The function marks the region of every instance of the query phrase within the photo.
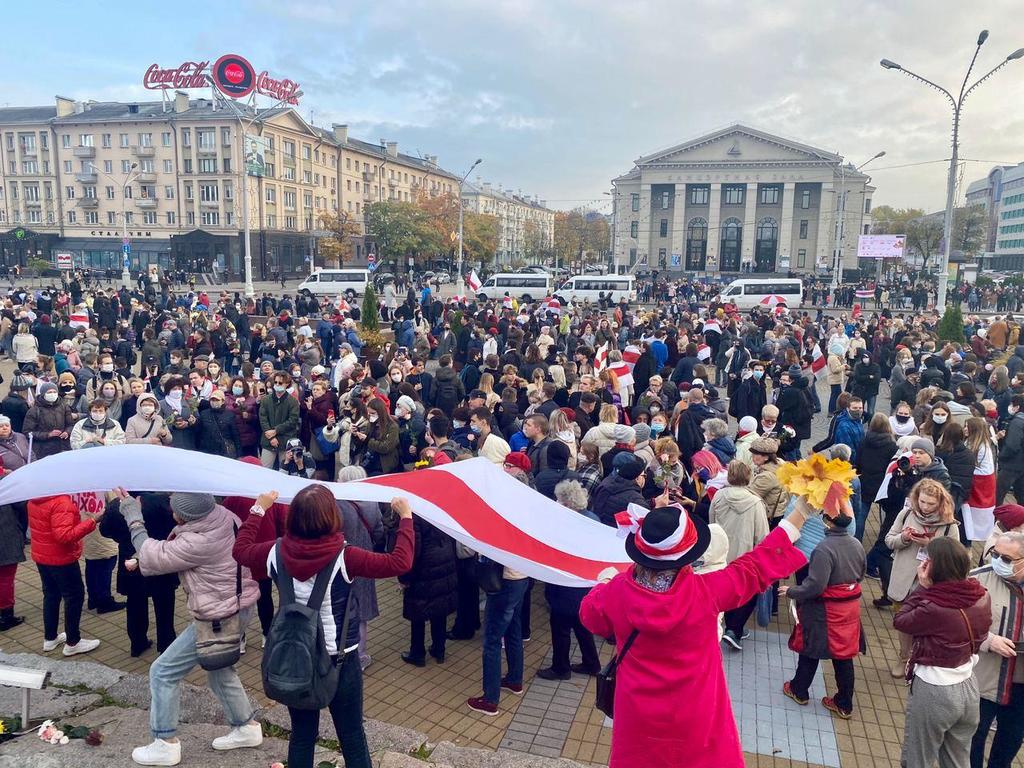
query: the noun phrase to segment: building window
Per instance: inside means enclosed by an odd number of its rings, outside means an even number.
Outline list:
[[[105,188],[106,198],[109,200],[113,200],[115,196],[115,188],[112,186],[106,186]]]
[[[61,136],[62,140],[62,148],[67,149],[71,149],[71,137],[68,133]],[[13,145],[8,148],[13,149]]]
[[[113,211],[107,211],[107,219],[108,225],[116,225],[116,213]]]
[[[809,220],[800,220],[799,229],[799,239],[806,240],[808,237]]]
[[[151,174],[155,173],[155,165],[154,160],[150,159],[145,159],[140,162],[140,172],[146,174]]]
[[[112,147],[112,134],[108,133],[103,133],[101,139],[102,147],[108,149]]]
[[[738,272],[740,267],[740,260],[742,241],[742,225],[739,219],[730,218],[725,221],[721,231],[720,264],[721,272]]]
[[[113,174],[113,160],[104,160],[104,172],[108,174]]]
[[[755,257],[754,272],[775,272],[778,241],[778,224],[774,218],[766,217],[759,222],[756,233],[755,248]]]
[[[201,211],[201,223],[204,225],[219,226],[219,212],[215,211]]]
[[[265,199],[267,203],[271,203],[272,204],[276,203],[276,188],[267,186],[266,191]]]
[[[766,185],[761,187],[760,192],[760,203],[764,205],[773,205],[778,204],[780,196],[780,188],[776,185]]]
[[[745,185],[724,185],[723,190],[723,204],[730,205],[740,205],[744,204],[745,189]]]
[[[215,184],[201,184],[199,188],[200,190],[200,200],[206,202],[215,202],[219,200],[219,187]]]
[[[265,170],[264,174],[266,178],[275,178],[275,167],[273,163],[267,162],[265,164]]]
[[[266,225],[268,229],[276,229],[276,214],[267,214],[266,219]]]
[[[132,164],[130,160],[122,160],[122,173],[126,174],[130,174],[132,170]]]
[[[124,186],[124,199],[133,199],[133,188],[129,185]]]
[[[230,158],[224,158],[222,161],[222,167],[223,173],[227,174],[231,173],[231,163]]]
[[[173,212],[166,212],[166,223],[169,225],[176,225],[176,214]]]
[[[867,235],[871,234],[870,233],[870,225],[868,224],[864,224],[863,226],[863,230],[862,234]]]
[[[637,193],[631,193],[631,210],[635,212],[640,211],[640,195]]]
[[[668,219],[660,219],[659,236],[662,237],[668,237]]]
[[[810,190],[803,190],[801,193],[801,203],[800,205],[801,209],[809,209],[811,200],[811,194]]]
[[[707,205],[709,202],[709,197],[710,189],[706,186],[689,186],[690,203],[692,205]]]
[[[158,214],[154,211],[147,211],[143,213],[144,220],[143,223],[147,225],[157,225],[157,218]]]
[[[871,198],[865,198],[864,209],[864,214],[869,214],[871,211]]]
[[[171,132],[161,132],[161,142],[163,147],[171,147],[172,136]]]
[[[639,222],[635,220],[630,223],[630,237],[634,239],[638,238],[639,230]]]
[[[234,223],[233,212],[225,212],[225,225],[231,227]]]
[[[182,147],[191,147],[191,130],[188,128],[182,128]]]
[[[27,160],[23,162],[23,174],[28,175],[36,175],[38,172],[38,165],[37,161],[33,160]]]
[[[67,214],[67,220],[69,224],[76,224],[76,211],[69,211]]]
[[[658,265],[660,269],[665,269],[667,265],[667,248],[660,248],[658,252]]]
[[[227,127],[223,127],[221,130],[221,142],[223,146],[230,146],[231,142],[231,129]]]
[[[152,133],[138,133],[139,147],[152,147]]]
[[[296,208],[297,196],[295,191],[285,190],[283,196],[284,207],[289,210],[293,210]]]
[[[801,268],[807,267],[806,266],[807,249],[799,249],[797,253],[797,266]]]
[[[173,161],[168,159],[163,160],[163,171],[168,174],[173,173]]]
[[[213,174],[217,172],[217,162],[216,158],[200,158],[198,162],[198,169],[200,174]]]
[[[199,150],[211,150],[216,148],[216,132],[212,130],[196,130],[197,140]]]
[[[195,215],[193,211],[188,211],[186,214],[186,221],[188,226],[195,226]]]
[[[661,194],[661,206],[662,210],[667,210],[670,206],[670,193],[667,191],[663,191]]]
[[[67,160],[63,162],[63,170],[65,174],[71,174],[73,171],[73,166],[72,161]],[[11,161],[12,173],[16,173],[16,165],[15,161]]]
[[[183,161],[183,172],[187,174],[192,174],[193,170],[193,164],[191,159],[185,158]]]
[[[687,227],[686,254],[686,271],[692,271],[704,270],[706,266],[707,234],[707,221],[703,218],[695,218],[690,221]]]
[[[75,186],[66,186],[66,199],[75,199]]]
[[[119,143],[121,148],[128,148],[130,145],[129,134],[125,133],[119,133]]]
[[[224,200],[233,200],[233,190],[232,186],[230,182],[224,182]]]
[[[193,194],[193,188],[192,184],[184,184],[185,200],[191,201],[194,199]]]
[[[92,185],[83,186],[83,193],[85,199],[96,199],[96,187]],[[27,187],[26,190],[27,193]]]

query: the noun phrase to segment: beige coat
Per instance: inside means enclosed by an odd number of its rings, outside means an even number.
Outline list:
[[[989,564],[973,571],[970,575],[985,587],[990,596],[992,621],[989,633],[1002,636],[1014,642],[1024,641],[1024,633],[1019,626],[1015,634],[1013,628],[1011,601],[1019,601],[1023,598],[1019,588],[1015,590],[1003,579],[993,572]],[[978,662],[974,671],[977,681],[979,692],[982,698],[999,703],[1000,693],[999,687],[1000,680],[1004,680],[1009,668],[1009,660],[990,650],[987,638],[981,645]],[[1024,684],[1024,662],[1017,658],[1011,681],[1016,684]]]
[[[890,600],[902,602],[917,587],[917,578],[918,554],[923,547],[915,542],[907,542],[903,540],[902,531],[906,526],[917,530],[932,533],[934,537],[945,536],[958,538],[957,526],[956,522],[934,526],[924,524],[908,504],[898,515],[885,538],[885,543],[893,552],[893,560],[888,593]]]
[[[839,355],[830,354],[827,359],[828,371],[827,377],[829,385],[837,385],[842,386],[845,367],[845,360]]]
[[[582,444],[591,443],[597,445],[599,457],[615,446],[615,440],[613,434],[617,424],[606,422],[602,422],[591,428],[582,439]]]
[[[737,558],[750,551],[769,534],[768,522],[764,504],[760,498],[745,486],[726,486],[716,493],[711,503],[709,511],[709,523],[718,523],[724,530],[729,540],[727,562],[731,563]]]
[[[781,465],[777,460],[773,460],[760,467],[755,467],[749,487],[751,491],[761,498],[764,503],[769,519],[779,518],[783,516],[789,503],[790,495],[782,486],[777,477],[777,471]]]

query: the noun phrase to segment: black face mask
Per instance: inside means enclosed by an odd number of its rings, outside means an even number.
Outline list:
[[[911,417],[908,415],[896,415],[895,417],[898,423],[903,424],[907,423]]]

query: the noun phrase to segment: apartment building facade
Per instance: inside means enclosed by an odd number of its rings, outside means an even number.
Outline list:
[[[130,265],[134,272],[155,263],[166,269],[216,270],[235,278],[244,274],[243,184],[247,185],[250,238],[254,279],[268,279],[277,273],[300,274],[309,268],[308,256],[315,253],[323,213],[345,213],[361,224],[368,203],[384,200],[411,200],[419,194],[457,194],[458,178],[438,167],[436,157],[416,158],[400,153],[394,142],[379,147],[348,137],[347,127],[320,128],[309,124],[291,107],[254,112],[217,99],[192,99],[178,91],[171,99],[153,103],[76,102],[58,97],[54,107],[0,108],[0,266],[26,265],[31,258],[53,260],[58,252],[71,253],[77,266],[121,271],[124,240],[130,241]],[[266,148],[262,176],[245,175],[246,134],[262,136]],[[354,261],[365,263],[368,240],[360,235],[353,244]]]
[[[546,207],[546,201],[532,198],[479,180],[474,184],[467,182],[462,185],[462,197],[464,209],[496,217],[498,221],[498,243],[495,255],[495,267],[510,266],[514,261],[538,264],[548,262],[554,239],[554,212]]]
[[[985,178],[972,182],[966,189],[966,203],[970,206],[980,206],[985,210],[987,222],[986,243],[979,260],[983,270],[1014,272],[1024,271],[1024,162],[1014,166],[995,166]]]

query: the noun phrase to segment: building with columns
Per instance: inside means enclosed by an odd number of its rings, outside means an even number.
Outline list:
[[[857,269],[856,247],[858,234],[869,232],[872,192],[870,177],[846,163],[840,155],[738,124],[639,158],[630,172],[613,179],[613,256],[615,270],[684,272],[727,277],[746,273],[831,275],[837,264],[846,271]]]

